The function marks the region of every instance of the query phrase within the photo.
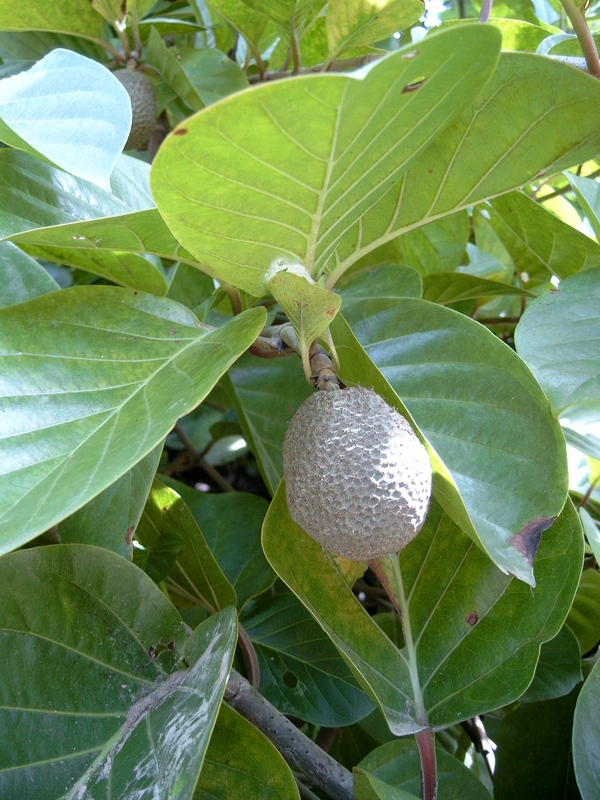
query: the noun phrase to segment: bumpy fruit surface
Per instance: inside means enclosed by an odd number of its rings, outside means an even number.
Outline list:
[[[288,508],[294,521],[331,553],[351,559],[371,561],[376,558],[398,552],[415,537],[425,520],[431,492],[431,467],[427,452],[406,420],[373,391],[361,387],[336,391],[319,391],[309,397],[300,407],[292,419],[284,440],[283,463]]]
[[[129,95],[132,109],[132,127],[125,148],[139,150],[145,148],[156,124],[157,108],[156,95],[152,83],[146,75],[134,69],[127,68],[114,72],[115,76],[125,88]]]

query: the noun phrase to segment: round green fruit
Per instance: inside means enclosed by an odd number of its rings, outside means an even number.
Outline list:
[[[325,548],[334,554],[350,559],[372,561],[376,558],[398,552],[416,536],[425,520],[431,493],[431,467],[427,451],[404,418],[373,391],[361,388],[333,391],[319,391],[310,396],[299,408],[290,423],[284,440],[283,463],[288,508],[294,521]]]
[[[146,148],[149,139],[156,125],[157,109],[156,94],[152,83],[147,76],[133,68],[126,68],[113,73],[129,94],[132,110],[132,124],[129,136],[124,149],[142,150]]]

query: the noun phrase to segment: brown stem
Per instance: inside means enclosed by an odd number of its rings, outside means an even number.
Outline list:
[[[256,651],[250,638],[242,625],[238,621],[238,644],[242,653],[244,664],[249,682],[254,689],[258,690],[260,685],[260,669]]]
[[[223,476],[210,464],[205,459],[199,452],[180,425],[178,423],[174,426],[173,430],[184,445],[189,458],[192,464],[197,464],[217,485],[222,491],[229,492],[234,492],[233,488]]]
[[[353,779],[351,773],[319,747],[251,686],[249,682],[233,669],[225,689],[224,700],[262,732],[275,746],[289,763],[300,772],[312,779],[317,786],[336,800],[355,800],[353,792]]]
[[[488,758],[491,748],[488,743],[488,737],[480,717],[476,717],[462,722],[460,724],[469,737],[475,748],[476,752],[482,755],[491,779],[493,780],[494,772]]]
[[[586,506],[591,496],[594,489],[600,480],[600,478],[596,478],[590,485],[588,489],[577,506],[577,510],[578,510]]]

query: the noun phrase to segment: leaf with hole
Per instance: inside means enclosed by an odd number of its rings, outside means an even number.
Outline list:
[[[258,657],[261,679],[260,692],[283,713],[293,715],[317,725],[329,727],[346,726],[366,716],[373,708],[372,700],[359,688],[351,672],[327,636],[292,592],[260,597],[247,606],[241,618],[241,623],[252,641]]]

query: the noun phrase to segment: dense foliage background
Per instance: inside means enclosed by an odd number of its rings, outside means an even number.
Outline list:
[[[343,798],[366,800],[447,799],[599,798],[600,794],[600,488],[600,66],[594,44],[600,6],[546,0],[472,3],[424,9],[420,0],[0,0],[0,796],[5,800]],[[344,386],[371,386],[408,418],[431,455],[434,492],[425,526],[407,549],[370,567],[327,554],[292,521],[286,505],[280,453],[288,421],[311,390],[311,356],[326,351]],[[129,94],[112,73],[123,68],[144,75],[154,87],[156,125],[143,149],[123,152],[133,119]]]

